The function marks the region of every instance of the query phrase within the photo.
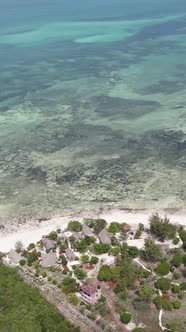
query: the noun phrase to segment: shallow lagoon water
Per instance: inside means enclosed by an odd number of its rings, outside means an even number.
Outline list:
[[[107,205],[125,208],[184,208],[186,200],[186,71],[186,5],[181,1],[159,2],[148,8],[146,1],[139,0],[133,10],[127,1],[112,1],[91,4],[82,0],[74,7],[66,4],[56,1],[52,6],[42,2],[34,3],[29,8],[17,0],[5,5],[3,18],[7,15],[7,20],[1,20],[0,29],[0,183],[0,209],[2,218],[22,216],[45,215],[56,213],[69,209],[81,209]],[[10,8],[17,13],[16,20],[11,13]],[[25,8],[25,18],[19,13]]]

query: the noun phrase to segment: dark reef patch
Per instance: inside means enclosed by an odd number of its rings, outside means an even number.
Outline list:
[[[115,97],[105,96],[107,95],[102,95],[100,96],[92,97],[91,100],[91,105],[95,112],[99,113],[100,116],[105,117],[109,116],[110,117],[122,116],[127,119],[137,118],[149,113],[150,112],[152,112],[161,107],[161,104],[155,101],[139,100],[131,99],[127,99]]]
[[[163,37],[165,36],[186,34],[186,22],[185,17],[183,17],[173,20],[172,20],[165,22],[160,23],[145,27],[137,33],[131,37],[128,38],[128,41],[132,42],[133,41],[143,41],[147,39],[153,39]]]
[[[160,93],[166,94],[170,94],[175,93],[180,91],[185,90],[186,82],[186,78],[185,80],[181,79],[183,80],[162,80],[157,83],[147,86],[139,91],[141,93],[145,95]]]

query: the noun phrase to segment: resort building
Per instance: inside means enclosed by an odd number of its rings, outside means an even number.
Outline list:
[[[89,285],[82,285],[80,288],[80,292],[82,299],[83,300],[90,304],[94,305],[98,300],[101,296],[101,294],[99,288],[94,287]]]

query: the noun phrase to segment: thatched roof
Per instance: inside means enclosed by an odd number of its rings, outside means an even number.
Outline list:
[[[93,234],[92,230],[89,226],[85,225],[83,225],[82,231],[83,235],[88,236],[92,236]]]
[[[51,267],[55,265],[57,263],[58,259],[56,255],[56,253],[52,253],[54,252],[48,254],[42,253],[41,256],[41,267],[45,268],[47,267]]]
[[[15,250],[11,249],[8,255],[8,258],[12,261],[10,262],[17,265],[18,263],[19,265],[20,260],[24,258],[20,255],[22,254],[17,253]]]
[[[69,248],[68,247],[65,251],[65,254],[68,260],[75,260],[76,258],[75,254],[73,250]]]
[[[103,229],[98,235],[98,237],[101,243],[108,244],[110,245],[111,244],[111,240],[109,232],[105,229]]]
[[[50,250],[56,248],[56,246],[54,241],[47,238],[43,239],[45,240],[42,240],[43,243],[46,249],[46,250]]]

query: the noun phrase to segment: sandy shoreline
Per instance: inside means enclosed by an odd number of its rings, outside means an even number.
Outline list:
[[[33,224],[27,223],[18,227],[17,231],[11,232],[11,231],[5,234],[4,233],[0,235],[0,252],[6,252],[10,251],[10,249],[15,247],[15,243],[20,239],[25,247],[31,242],[35,243],[40,240],[43,235],[46,235],[50,232],[58,228],[65,229],[67,225],[70,220],[76,220],[83,221],[84,218],[103,218],[109,223],[113,221],[122,222],[126,222],[130,224],[133,228],[137,228],[139,223],[143,223],[147,227],[149,223],[148,219],[152,213],[157,211],[150,211],[146,210],[142,211],[137,210],[135,211],[129,211],[117,209],[110,209],[106,210],[88,211],[74,214],[69,214],[65,216],[60,216],[52,218],[48,220],[43,221],[39,223]],[[174,213],[167,213],[164,211],[159,212],[160,215],[165,215],[165,214],[169,217],[171,222],[179,224],[186,226],[186,211],[182,210]]]

